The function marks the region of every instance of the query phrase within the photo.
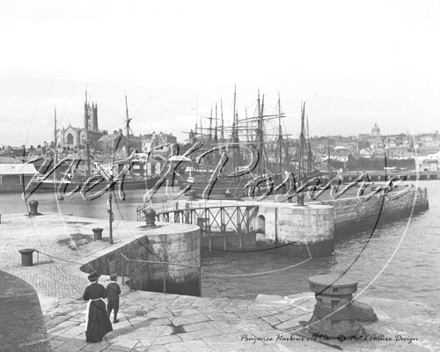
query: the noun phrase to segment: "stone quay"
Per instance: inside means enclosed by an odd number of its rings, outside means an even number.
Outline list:
[[[244,233],[247,247],[272,248],[279,247],[278,250],[288,254],[309,257],[318,257],[331,255],[334,249],[334,230],[333,207],[319,204],[309,204],[301,207],[291,203],[271,202],[229,201],[207,200],[193,201],[177,200],[173,210],[169,210],[168,214],[184,213],[185,209],[200,209],[200,214],[205,214],[206,220],[210,223],[209,230],[213,235],[213,247],[226,249],[224,243],[230,243],[229,248],[237,242],[237,237],[243,235],[239,232]],[[169,221],[173,222],[177,221],[181,222],[183,217],[175,216],[169,216]],[[244,209],[250,209],[247,220],[243,218]],[[203,247],[206,247],[206,233],[202,234]]]
[[[316,303],[315,293],[309,292],[285,297],[259,294],[255,299],[244,300],[224,298],[201,297],[166,293],[132,290],[117,277],[123,291],[121,296],[120,323],[114,325],[114,330],[105,336],[105,341],[98,344],[85,343],[84,329],[86,304],[81,298],[87,283],[87,273],[80,271],[81,266],[94,260],[102,253],[109,253],[124,243],[129,244],[134,240],[132,230],[125,222],[114,221],[114,244],[110,245],[108,239],[108,223],[104,221],[59,214],[44,214],[44,208],[40,217],[30,217],[25,214],[3,214],[0,230],[1,241],[0,250],[1,257],[0,270],[9,273],[2,276],[2,286],[0,290],[0,332],[2,340],[0,350],[11,351],[66,352],[89,351],[125,351],[144,352],[191,351],[332,351],[336,348],[349,351],[369,350],[406,351],[432,351],[440,348],[440,337],[437,327],[440,320],[433,310],[421,303],[368,297],[355,297],[356,301],[372,307],[379,320],[363,324],[366,336],[358,336],[352,341],[325,340],[301,335],[301,331],[313,315]],[[22,266],[19,250],[25,248],[33,249],[33,266]],[[103,228],[102,239],[95,241],[92,228]],[[106,286],[109,277],[103,274],[100,282]],[[38,299],[41,306],[31,310],[28,304],[38,305]],[[132,226],[138,228],[144,224],[135,222]],[[25,292],[22,280],[28,283]],[[168,239],[162,238],[162,244],[168,243]]]

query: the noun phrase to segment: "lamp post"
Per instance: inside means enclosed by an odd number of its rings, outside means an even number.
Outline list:
[[[110,191],[108,200],[109,204],[109,232],[110,238],[109,243],[112,244],[113,244],[112,224],[113,220],[112,203],[112,194]]]
[[[107,202],[107,210],[109,214],[109,234],[110,238],[109,243],[113,245],[112,221],[113,223],[114,217],[112,210],[113,184],[112,182],[111,185],[109,192],[109,196]],[[111,179],[110,182],[114,181],[113,180],[113,178],[111,175]]]

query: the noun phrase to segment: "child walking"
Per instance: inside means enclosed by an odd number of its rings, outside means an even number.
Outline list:
[[[106,289],[107,293],[108,300],[107,309],[108,316],[110,317],[112,310],[114,311],[114,318],[113,323],[116,323],[120,321],[117,319],[117,315],[119,308],[119,295],[121,294],[121,290],[119,285],[117,283],[117,275],[115,274],[111,274],[110,277],[110,281],[112,281],[108,284]]]

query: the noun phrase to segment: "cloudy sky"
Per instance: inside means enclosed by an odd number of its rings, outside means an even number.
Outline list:
[[[174,133],[181,141],[186,137],[183,133],[194,127],[197,116],[206,115],[222,98],[225,121],[231,121],[234,85],[237,89],[238,112],[240,117],[253,114],[258,90],[265,95],[266,111],[271,113],[275,108],[279,91],[286,129],[294,136],[299,134],[299,113],[301,101],[305,101],[312,135],[353,135],[370,132],[376,122],[383,134],[433,132],[440,129],[440,1],[337,1],[294,1],[227,1],[188,0],[168,1],[106,1],[21,0],[0,2],[0,145],[34,145],[53,140],[53,110],[56,105],[58,126],[82,126],[84,94],[86,87],[90,98],[98,103],[100,128],[112,131],[124,127],[126,91],[132,120],[131,126],[136,135],[158,131]]]

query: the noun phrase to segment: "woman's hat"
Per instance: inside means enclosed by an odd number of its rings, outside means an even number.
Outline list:
[[[92,273],[88,276],[88,280],[94,282],[92,281],[96,281],[100,276],[100,274],[96,272],[93,273]]]

